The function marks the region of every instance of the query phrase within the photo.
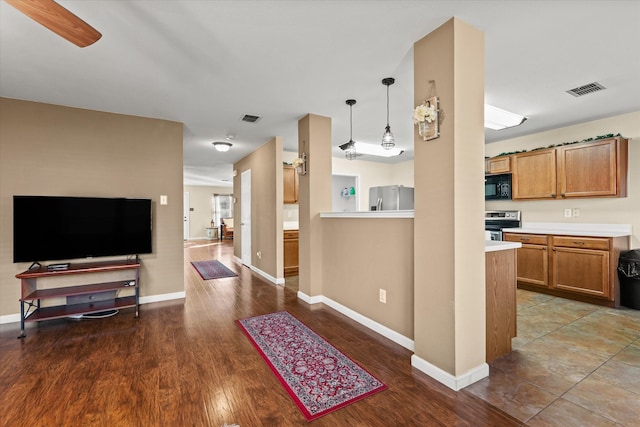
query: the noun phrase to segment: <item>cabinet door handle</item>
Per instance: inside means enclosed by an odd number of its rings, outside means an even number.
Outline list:
[[[556,194],[554,193],[553,192],[550,196],[554,198],[556,197]]]
[[[571,243],[578,245],[583,245],[586,243],[582,241],[574,241]]]
[[[521,241],[528,241],[531,239],[528,237],[521,237]]]
[[[565,193],[561,193],[561,197],[565,198],[566,196],[566,194]]]

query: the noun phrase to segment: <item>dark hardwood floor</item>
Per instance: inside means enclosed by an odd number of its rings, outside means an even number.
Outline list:
[[[185,301],[141,305],[140,317],[135,319],[132,309],[122,310],[117,316],[96,320],[61,320],[27,324],[26,339],[17,339],[19,324],[0,325],[0,422],[2,426],[219,426],[237,424],[242,427],[307,425],[306,420],[255,349],[236,324],[236,319],[282,310],[287,310],[340,350],[388,385],[388,389],[313,421],[314,426],[507,426],[521,425],[518,421],[466,391],[454,392],[411,367],[409,351],[321,304],[312,306],[298,300],[295,291],[269,283],[234,261],[231,242],[204,241],[185,243]],[[216,258],[238,273],[238,277],[203,281],[189,262]]]

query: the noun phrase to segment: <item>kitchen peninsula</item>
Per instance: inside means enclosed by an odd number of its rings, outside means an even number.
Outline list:
[[[412,350],[414,334],[414,210],[399,211],[370,211],[322,213],[324,270],[323,275],[323,297],[329,300],[331,306],[403,346]],[[485,241],[486,277],[487,362],[511,350],[511,340],[516,334],[516,285],[515,252],[522,243]]]

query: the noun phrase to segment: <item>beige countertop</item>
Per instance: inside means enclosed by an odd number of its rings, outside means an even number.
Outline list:
[[[599,224],[577,223],[554,223],[532,222],[523,222],[521,228],[506,228],[501,231],[505,232],[509,232],[533,234],[548,234],[561,235],[582,236],[605,237],[622,237],[632,235],[632,226],[629,224]]]
[[[490,252],[506,250],[511,249],[516,249],[522,247],[522,244],[519,242],[509,242],[499,241],[485,240],[485,252]]]

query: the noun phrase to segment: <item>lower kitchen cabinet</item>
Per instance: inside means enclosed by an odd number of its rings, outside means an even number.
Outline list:
[[[516,234],[509,234],[505,233],[504,240],[522,243],[522,247],[518,249],[517,256],[517,279],[518,283],[525,283],[533,286],[547,288],[549,284],[548,251],[548,236],[544,235]]]
[[[299,231],[297,230],[285,230],[284,233],[283,247],[284,257],[284,277],[297,276],[299,272]]]
[[[524,243],[517,251],[517,282],[519,288],[531,290],[607,306],[619,306],[619,284],[616,270],[620,252],[628,249],[628,239],[624,237],[593,237],[504,233],[504,240]]]

